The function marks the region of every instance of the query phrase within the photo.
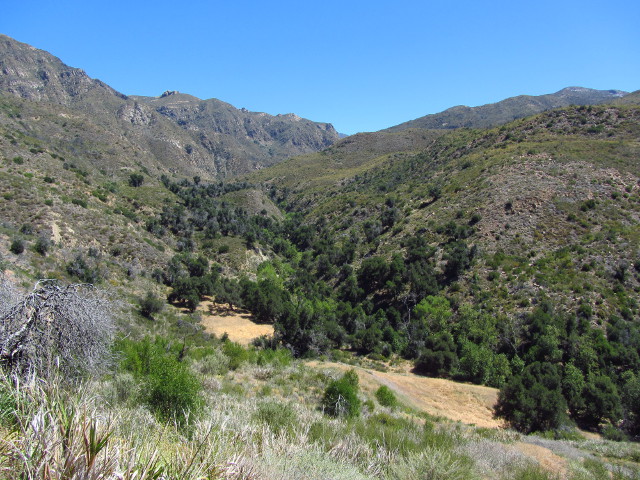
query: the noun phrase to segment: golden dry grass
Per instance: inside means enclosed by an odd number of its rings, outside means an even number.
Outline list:
[[[544,470],[549,472],[562,478],[566,478],[568,462],[566,458],[561,457],[547,448],[529,443],[521,442],[517,442],[514,447],[529,458],[533,458]]]
[[[430,378],[413,374],[407,371],[403,372],[384,372],[335,363],[310,362],[309,365],[322,368],[328,367],[343,370],[354,368],[359,376],[362,390],[374,392],[380,385],[385,385],[394,391],[400,400],[407,405],[435,416],[439,416],[467,424],[488,428],[500,428],[504,426],[503,421],[493,418],[493,408],[497,400],[498,390],[494,388],[451,381],[446,379]]]
[[[201,323],[206,331],[219,337],[227,332],[229,339],[242,345],[249,345],[253,339],[263,335],[272,336],[274,332],[273,325],[265,324],[257,324],[252,319],[252,315],[246,311],[233,308],[228,308],[224,305],[217,304],[211,301],[204,301],[199,304],[198,310],[202,315]]]

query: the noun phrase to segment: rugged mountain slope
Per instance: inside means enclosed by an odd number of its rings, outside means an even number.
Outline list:
[[[622,105],[629,104],[636,105],[640,104],[640,90],[637,90],[617,99],[612,103]]]
[[[202,100],[189,95],[169,91],[158,97],[132,97],[175,122],[186,130],[197,133],[200,144],[214,152],[226,152],[230,160],[245,157],[252,158],[251,169],[257,169],[276,163],[284,158],[320,150],[329,146],[338,139],[338,135],[331,124],[313,122],[291,114],[273,116],[265,113],[251,112],[245,109],[237,109],[231,105],[216,99]],[[242,167],[233,164],[232,173]]]
[[[308,194],[317,191],[321,192],[327,188],[340,184],[346,178],[371,168],[377,162],[387,162],[390,155],[400,152],[418,152],[423,150],[446,132],[441,130],[411,129],[393,133],[383,132],[359,133],[340,140],[330,147],[319,152],[294,158],[280,164],[251,175],[251,181],[270,182],[273,178],[278,188]]]
[[[90,114],[67,106],[40,103],[5,95],[0,103],[0,218],[0,268],[13,270],[18,277],[49,277],[112,285],[135,303],[143,303],[131,296],[150,290],[193,312],[204,295],[214,295],[217,302],[245,306],[262,322],[273,323],[278,341],[299,355],[320,353],[346,347],[362,353],[416,359],[416,371],[503,387],[543,362],[558,380],[573,387],[558,393],[554,411],[565,412],[594,429],[604,421],[620,426],[623,410],[586,411],[578,401],[584,394],[607,395],[618,404],[625,401],[625,430],[633,433],[640,423],[628,393],[637,380],[640,338],[635,320],[639,311],[640,165],[640,108],[634,105],[569,107],[526,118],[489,130],[421,130],[357,135],[316,154],[303,156],[251,175],[248,182],[222,183],[166,175],[155,181],[168,167],[146,162],[140,143],[117,137],[105,126],[89,122]],[[185,336],[197,330],[171,309],[169,322],[144,328],[171,328]],[[557,423],[517,427],[525,430],[555,428]],[[170,121],[154,110],[158,122]],[[272,200],[289,213],[283,216]],[[126,161],[138,158],[134,169]]]
[[[249,178],[266,182],[291,210],[303,212],[310,223],[323,222],[338,236],[360,242],[357,256],[390,256],[394,252],[401,252],[410,237],[423,237],[436,248],[454,237],[477,247],[476,262],[460,280],[465,287],[450,293],[461,301],[484,302],[503,312],[527,312],[538,292],[549,295],[567,311],[586,301],[603,321],[611,314],[629,315],[626,297],[637,308],[638,274],[631,274],[638,262],[640,154],[637,139],[640,134],[640,110],[636,107],[616,107],[596,106],[556,110],[490,130],[461,130],[432,138],[426,148],[391,152],[361,152],[356,169],[343,165],[343,142],[317,155],[291,160]],[[624,296],[610,293],[621,286],[616,277],[624,274]],[[310,176],[303,179],[294,173],[303,163]],[[390,223],[389,211],[395,212]]]
[[[439,113],[424,116],[387,129],[392,132],[412,128],[441,129],[452,129],[465,127],[472,128],[485,128],[501,125],[516,119],[525,117],[556,108],[572,105],[594,105],[612,102],[628,93],[616,90],[597,90],[579,87],[569,87],[555,93],[538,96],[531,96],[525,95],[509,98],[496,103],[476,107],[456,106]]]
[[[329,145],[338,139],[338,135],[330,124],[311,122],[291,114],[275,116],[239,110],[215,99],[204,101],[185,95],[167,94],[158,98],[128,97],[117,92],[99,80],[91,79],[81,70],[67,66],[50,54],[4,36],[0,36],[0,93],[37,103],[45,111],[52,113],[61,107],[71,110],[85,122],[104,129],[104,135],[112,137],[98,140],[108,144],[114,143],[115,138],[126,139],[145,155],[151,157],[168,170],[187,175],[197,172],[203,175],[221,178],[261,168],[291,156],[314,151]],[[92,139],[88,136],[83,143],[89,143]]]

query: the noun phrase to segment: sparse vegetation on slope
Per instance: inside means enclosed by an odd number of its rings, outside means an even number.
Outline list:
[[[616,90],[597,90],[578,87],[569,87],[552,94],[536,96],[523,95],[509,98],[499,102],[475,107],[457,106],[435,114],[428,115],[391,127],[386,131],[397,132],[411,128],[452,130],[458,128],[484,128],[493,127],[549,110],[572,105],[593,105],[614,103],[625,98],[628,93]]]
[[[140,99],[125,99],[77,72],[80,90],[59,98],[46,90],[48,104],[6,96],[0,97],[0,268],[29,290],[38,278],[57,279],[55,292],[39,288],[29,298],[2,284],[0,343],[4,371],[39,381],[25,384],[7,376],[0,387],[1,465],[11,478],[279,478],[525,478],[601,478],[638,476],[636,444],[582,440],[576,425],[618,442],[639,435],[640,349],[638,326],[640,191],[638,157],[640,110],[632,105],[568,107],[485,130],[430,131],[423,130],[357,135],[318,153],[294,159],[235,182],[212,181],[195,159],[200,147],[183,139],[194,133],[176,124],[163,130],[172,117],[208,122],[195,111],[216,106],[188,98],[186,111],[173,102],[182,95],[146,100],[160,108],[154,112]],[[482,419],[486,428],[505,422],[529,435],[452,423],[406,406],[402,388],[383,375],[359,368],[346,374],[305,367],[299,356],[361,362],[381,370],[408,360],[416,373],[500,388],[496,412],[502,419]],[[68,341],[69,332],[54,328],[56,318],[95,318],[59,293],[108,288],[123,306],[112,311],[120,337],[113,348],[114,361],[108,374],[87,379],[85,351]],[[205,333],[200,322],[203,299],[228,308],[243,308],[275,334],[246,347]],[[99,336],[85,330],[78,337],[103,356],[111,330]],[[48,332],[37,345],[39,356],[28,355],[24,332]],[[90,108],[82,84],[110,100]],[[58,370],[86,390],[72,394],[56,376]],[[150,140],[161,129],[172,147]],[[257,128],[253,132],[261,149],[268,143]],[[493,388],[465,385],[481,396]],[[70,282],[90,282],[94,287],[66,286]],[[119,116],[102,116],[117,104]]]

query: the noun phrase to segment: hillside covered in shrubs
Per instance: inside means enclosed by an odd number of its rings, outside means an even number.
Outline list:
[[[115,143],[107,153],[103,128],[86,121],[69,107],[4,96],[0,97],[0,267],[4,273],[0,287],[1,440],[0,469],[7,478],[391,478],[571,478],[636,478],[640,424],[640,334],[638,328],[640,280],[640,229],[639,108],[633,104],[569,106],[488,129],[416,130],[357,135],[316,153],[294,158],[244,177],[223,181],[200,176],[193,165],[183,170],[156,164],[140,151]],[[488,431],[435,418],[406,405],[388,384],[365,390],[356,370],[339,372],[305,365],[308,359],[326,359],[499,388],[495,413],[510,429]],[[200,324],[203,300],[248,312],[254,321],[274,325],[275,336],[259,338],[249,348],[205,333]],[[552,472],[541,470],[522,444],[543,448],[564,458]]]

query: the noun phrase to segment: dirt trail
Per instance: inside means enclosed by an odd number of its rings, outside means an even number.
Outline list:
[[[252,317],[249,312],[216,304],[211,301],[204,301],[199,304],[198,310],[202,315],[201,325],[203,325],[206,332],[214,334],[219,337],[226,332],[231,340],[246,346],[250,344],[253,339],[263,335],[272,336],[274,332],[273,326],[265,324],[257,324],[252,321]]]
[[[321,368],[327,367],[343,370],[354,368],[359,375],[361,386],[365,391],[373,392],[381,385],[385,385],[395,392],[401,402],[435,416],[441,416],[452,420],[487,428],[499,428],[504,425],[502,421],[493,417],[493,408],[497,400],[498,390],[488,387],[454,382],[449,380],[425,377],[406,372],[382,372],[338,363],[310,362],[309,365]]]
[[[566,478],[568,460],[556,454],[549,449],[538,445],[522,442],[517,442],[514,447],[519,451],[529,457],[535,459],[542,468],[561,478]]]

